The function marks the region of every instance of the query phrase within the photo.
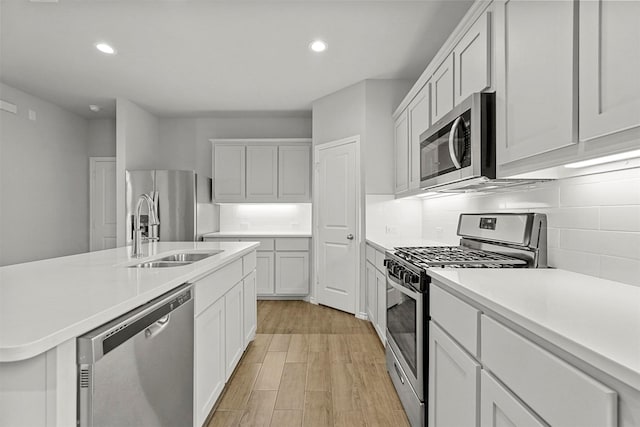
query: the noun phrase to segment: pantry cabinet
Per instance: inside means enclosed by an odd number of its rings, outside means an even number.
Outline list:
[[[300,139],[220,139],[210,140],[213,144],[213,181],[215,202],[311,202],[311,140],[307,138]]]
[[[640,19],[640,1],[593,0],[580,2],[579,67],[580,78],[579,103],[580,113],[579,128],[580,140],[584,141],[640,126]]]
[[[577,140],[576,135],[577,112],[574,100],[576,84],[573,60],[574,56],[575,6],[574,1],[546,2],[535,2],[524,0],[509,0],[496,2],[497,12],[504,17],[496,30],[496,63],[501,65],[497,67],[496,121],[498,164],[504,164],[574,144]],[[540,26],[541,21],[545,23],[543,31]]]

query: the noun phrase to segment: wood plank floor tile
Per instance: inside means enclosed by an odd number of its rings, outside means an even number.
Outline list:
[[[302,425],[303,415],[303,410],[274,410],[271,423],[271,427],[299,427]]]
[[[225,389],[218,408],[222,410],[231,410],[233,409],[240,410],[245,408],[251,392],[261,368],[262,364],[254,364],[244,363],[237,367],[237,368]]]
[[[262,363],[266,354],[272,338],[272,334],[256,334],[256,338],[250,343],[242,359],[242,363]]]
[[[303,419],[303,427],[320,427],[333,426],[333,416],[331,398],[331,393],[327,391],[307,391],[305,394],[305,403]]]
[[[263,363],[254,385],[254,390],[278,390],[286,357],[286,352],[267,352]]]
[[[309,345],[307,337],[305,334],[292,334],[286,359],[286,363],[303,363],[307,362],[308,355],[309,349]]]
[[[346,363],[351,362],[351,360],[348,342],[348,337],[349,336],[345,335],[332,334],[328,336],[328,349],[330,356],[330,361],[333,363],[338,362],[342,363]]]
[[[276,409],[297,410],[304,410],[304,396],[306,380],[307,363],[285,363],[279,388],[275,407]]]
[[[328,345],[328,334],[307,334],[307,338],[309,345],[309,352],[325,352],[329,350]]]
[[[275,403],[277,393],[276,391],[254,390],[251,395],[247,404],[247,408],[244,413],[240,421],[240,426],[268,426],[270,425]]]
[[[217,409],[207,425],[207,427],[233,427],[238,426],[243,415],[244,411],[231,410],[233,411]]]
[[[352,364],[348,363],[330,363],[332,406],[334,413],[353,411],[359,409],[361,404],[360,399],[360,395],[358,385],[358,376]]]
[[[366,427],[365,420],[361,410],[357,410],[338,412],[333,413],[335,427]]]
[[[330,369],[329,352],[310,352],[307,367],[306,390],[313,391],[330,391]]]
[[[269,346],[268,351],[284,352],[288,352],[289,344],[291,339],[291,335],[287,334],[274,334],[272,337],[271,342]]]

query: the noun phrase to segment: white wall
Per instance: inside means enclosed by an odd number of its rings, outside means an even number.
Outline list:
[[[366,195],[366,236],[379,238],[390,237],[402,239],[405,238],[409,240],[422,237],[422,201],[415,199],[394,199],[394,195]]]
[[[314,145],[341,139],[347,137],[358,135],[362,136],[365,132],[365,110],[366,106],[365,91],[365,82],[363,81],[314,101],[312,105],[313,122],[312,125],[313,130],[312,135]]]
[[[116,124],[114,119],[92,119],[88,121],[88,154],[92,157],[116,157]]]
[[[311,233],[312,204],[308,203],[288,204],[282,203],[274,204],[226,204],[220,205],[220,231],[230,232],[245,231],[297,232],[306,233]]]
[[[18,106],[18,114],[0,111],[0,265],[5,265],[85,252],[89,250],[89,173],[87,139],[88,135],[88,124],[86,120],[55,105],[4,84],[0,83],[0,98]],[[36,121],[28,119],[28,109],[36,112]]]
[[[554,267],[640,286],[640,168],[620,171],[596,174],[539,184],[536,190],[498,194],[476,195],[459,195],[424,200],[422,205],[423,227],[423,238],[457,245],[456,230],[458,215],[463,212],[496,212],[507,211],[542,212],[548,215],[549,264]]]

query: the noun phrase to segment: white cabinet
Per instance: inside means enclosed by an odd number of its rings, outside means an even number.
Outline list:
[[[245,303],[243,297],[243,283],[241,280],[230,290],[226,293],[224,298],[225,306],[225,358],[226,380],[228,381],[235,367],[241,358],[244,348],[244,344],[243,311]]]
[[[640,19],[640,1],[624,1],[598,0],[598,1],[580,1],[579,68],[580,77],[579,100],[580,115],[579,126],[580,139],[584,141],[605,135],[640,126]]]
[[[481,366],[432,321],[429,324],[429,364],[428,423],[430,427],[477,426],[478,400],[478,388]]]
[[[376,329],[383,345],[386,343],[387,305],[388,293],[385,273],[378,270],[376,273],[377,306],[377,320]]]
[[[378,250],[373,246],[367,243],[366,248],[366,274],[365,278],[366,294],[366,305],[365,310],[369,319],[377,333],[383,345],[386,343],[386,317],[387,301],[389,297],[386,280],[386,271],[383,264],[384,256],[384,252]]]
[[[214,196],[216,202],[309,202],[311,198],[311,140],[307,138],[295,139],[213,139],[213,158]]]
[[[458,43],[454,49],[453,53],[454,71],[454,103],[457,105],[473,93],[483,91],[491,86],[490,59],[490,39],[491,13],[487,12],[478,19]]]
[[[275,253],[275,290],[277,295],[305,295],[309,293],[309,252],[299,252],[285,251]]]
[[[195,318],[195,361],[194,365],[195,395],[195,418],[197,426],[201,426],[205,421],[224,387],[226,379],[225,358],[225,298],[221,298],[209,306]]]
[[[575,133],[577,113],[574,102],[575,77],[574,72],[574,16],[575,6],[573,1],[543,2],[520,0],[509,0],[497,3],[500,11],[504,16],[503,25],[496,29],[496,63],[505,65],[497,67],[497,163],[503,164],[560,148],[575,143],[577,139]],[[541,21],[545,23],[543,29],[540,25]]]
[[[229,145],[215,144],[213,150],[214,180],[214,196],[216,200],[220,199],[236,201],[244,200],[245,196],[245,146],[239,145]]]
[[[255,146],[249,144],[246,148],[246,198],[256,201],[264,200],[267,201],[276,199],[278,195],[278,146],[261,145]]]
[[[394,190],[396,194],[407,191],[409,187],[409,139],[408,116],[406,109],[395,121],[394,126],[394,142],[395,164],[395,183]]]
[[[427,82],[411,102],[407,108],[408,119],[409,123],[408,171],[409,181],[408,186],[410,190],[416,190],[420,185],[420,135],[428,129],[430,124],[430,82]]]
[[[256,280],[256,289],[257,295],[272,295],[274,292],[274,252],[267,252],[257,251]]]
[[[256,271],[252,270],[243,280],[243,297],[244,301],[243,314],[244,344],[245,348],[255,337],[257,328],[257,305],[256,282]]]
[[[373,264],[366,261],[366,312],[368,319],[373,325],[377,325],[377,314],[378,310],[377,299],[377,293],[376,270]]]
[[[513,396],[509,391],[505,389],[489,374],[482,369],[481,378],[481,393],[480,410],[481,418],[480,427],[494,427],[503,426],[526,427],[544,427],[547,425],[536,416]]]
[[[281,145],[278,150],[278,200],[297,202],[295,201],[309,201],[311,198],[311,187],[310,183],[311,175],[310,171],[311,157],[311,147],[307,145],[301,146],[293,146]]]
[[[452,52],[435,71],[431,79],[432,84],[431,101],[431,124],[435,123],[453,108],[454,104],[454,56]]]

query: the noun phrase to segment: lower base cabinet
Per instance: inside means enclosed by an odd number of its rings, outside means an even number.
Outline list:
[[[366,296],[366,306],[365,310],[369,320],[374,327],[383,345],[386,345],[386,314],[388,303],[393,303],[395,297],[393,292],[390,293],[386,282],[386,271],[383,262],[385,256],[383,252],[377,249],[370,244],[366,244],[366,274],[365,278]]]
[[[256,283],[256,272],[254,269],[243,281],[244,317],[243,321],[244,337],[244,348],[255,338],[257,327],[257,306]]]
[[[275,252],[275,293],[279,295],[305,295],[309,293],[309,252]]]
[[[274,272],[274,252],[257,252],[256,278],[257,294],[260,295],[268,295],[273,294],[275,273]]]
[[[478,406],[478,386],[480,378],[481,365],[472,358],[432,321],[429,325],[429,369],[428,426],[435,427],[476,426]]]
[[[483,370],[481,374],[481,397],[480,408],[481,420],[480,427],[487,427],[506,426],[529,427],[546,427],[545,423],[534,415],[508,391],[504,388],[489,374]]]
[[[244,299],[243,298],[243,281],[240,281],[229,291],[224,295],[225,309],[225,362],[226,376],[225,380],[229,379],[241,357],[245,348],[244,344],[245,340],[243,324]]]

